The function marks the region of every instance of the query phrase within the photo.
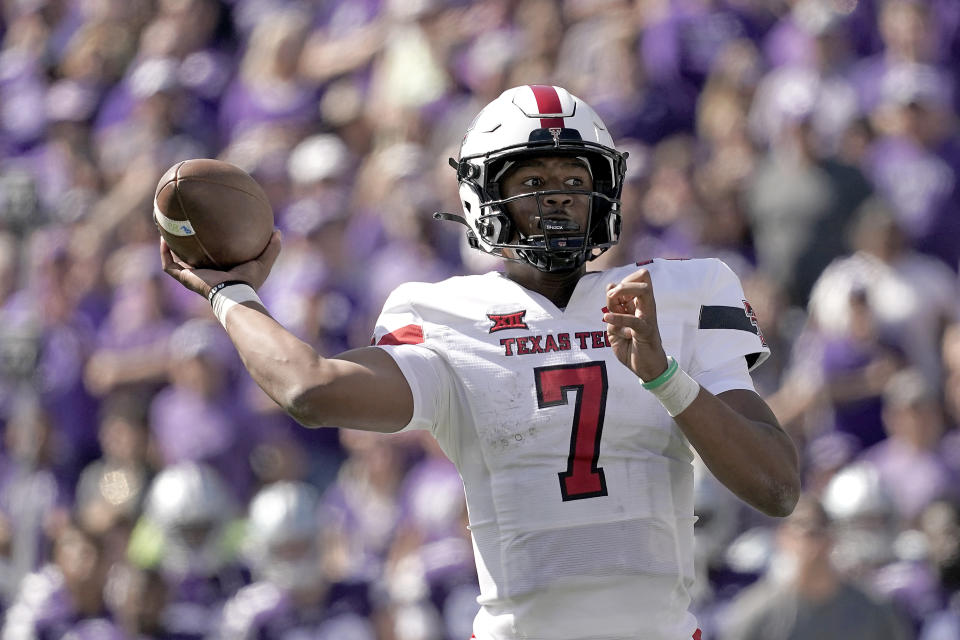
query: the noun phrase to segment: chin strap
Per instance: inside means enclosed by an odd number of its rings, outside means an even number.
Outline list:
[[[469,224],[463,216],[447,212],[435,212],[432,216],[434,220],[443,221],[452,221],[463,225],[467,227],[467,237],[469,246],[473,249],[479,250],[480,248],[479,242],[473,230],[471,229]]]
[[[587,261],[586,252],[579,248],[568,251],[561,251],[533,248],[529,246],[515,251],[528,263],[543,272],[562,271],[576,269]]]
[[[460,223],[469,228],[469,225],[465,218],[461,215],[451,213],[447,212],[438,212],[433,213],[432,217],[436,220],[441,221],[445,220]]]

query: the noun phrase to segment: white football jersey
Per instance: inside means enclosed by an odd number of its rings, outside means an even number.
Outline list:
[[[498,273],[457,277],[436,284],[410,283],[398,287],[389,297],[375,329],[374,343],[393,355],[413,391],[415,410],[408,428],[430,429],[462,475],[481,590],[481,608],[474,624],[477,640],[621,640],[690,640],[697,623],[688,610],[693,573],[693,478],[690,447],[671,417],[611,351],[603,322],[606,286],[639,269],[631,265],[603,272],[587,273],[579,282],[565,310]],[[658,260],[643,265],[651,273],[663,346],[701,386],[716,394],[732,389],[754,389],[747,371],[770,355],[736,276],[725,264],[716,260]]]

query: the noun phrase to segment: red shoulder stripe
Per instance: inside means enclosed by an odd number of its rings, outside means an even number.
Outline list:
[[[385,335],[376,343],[379,345],[419,344],[424,342],[423,330],[421,325],[409,324]]]

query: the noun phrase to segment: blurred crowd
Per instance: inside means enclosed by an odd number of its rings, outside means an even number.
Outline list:
[[[433,443],[417,434],[391,436],[298,427],[252,384],[206,303],[161,273],[151,204],[157,179],[176,160],[216,156],[248,170],[270,194],[284,249],[260,296],[277,319],[326,355],[366,344],[386,294],[400,283],[497,269],[497,263],[467,248],[462,227],[431,221],[433,211],[459,211],[455,175],[447,164],[475,113],[507,87],[531,83],[562,85],[597,108],[628,157],[623,241],[597,263],[622,264],[654,257],[720,256],[740,275],[773,355],[754,380],[800,449],[806,491],[795,514],[781,523],[747,509],[698,466],[695,608],[707,639],[907,638],[957,640],[960,634],[960,143],[957,125],[960,65],[960,2],[942,0],[3,0],[0,17],[0,638],[468,640],[478,592],[459,477]]]

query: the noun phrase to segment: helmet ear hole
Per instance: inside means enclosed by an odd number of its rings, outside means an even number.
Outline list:
[[[502,244],[508,241],[512,233],[512,223],[508,216],[501,214],[496,214],[481,218],[477,223],[477,231],[484,241],[490,244]]]

